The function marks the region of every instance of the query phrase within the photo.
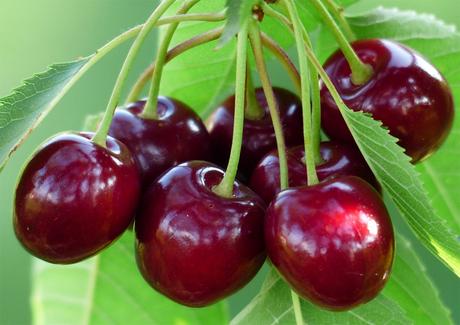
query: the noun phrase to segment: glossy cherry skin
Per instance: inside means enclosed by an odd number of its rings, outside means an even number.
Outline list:
[[[384,286],[390,274],[394,252],[394,235],[391,221],[384,204],[378,192],[362,179],[354,176],[343,176],[331,179],[310,187],[301,187],[280,192],[268,208],[265,229],[267,252],[273,264],[284,278],[300,296],[322,307],[333,310],[346,310],[367,302],[376,296]]]
[[[256,97],[261,107],[265,112],[264,116],[260,119],[256,120],[246,118],[244,127],[243,140],[239,169],[243,175],[249,177],[260,159],[268,152],[276,147],[276,140],[272,123],[264,93],[262,88],[256,88]],[[226,166],[229,156],[232,141],[235,97],[230,95],[217,109],[210,117],[206,123],[211,137],[211,143],[215,162],[221,166]],[[287,90],[275,87],[274,92],[278,105],[286,143],[289,147],[303,143],[301,102],[297,96]]]
[[[359,86],[354,85],[350,78],[351,74],[349,66],[341,52],[337,52],[328,59],[324,67],[343,100],[353,110],[371,113],[375,119],[380,120],[389,130],[392,135],[400,139],[399,143],[412,158],[413,164],[426,158],[439,148],[448,135],[452,125],[454,114],[454,107],[452,93],[446,81],[437,69],[417,52],[393,41],[376,39],[355,41],[352,45],[361,60],[374,68],[374,74],[368,82]],[[322,111],[322,125],[325,132],[334,140],[354,142],[338,109],[326,87],[322,85],[321,93]]]
[[[344,175],[352,175],[360,177],[368,182],[380,192],[380,186],[366,162],[358,150],[351,146],[332,141],[328,141],[320,143],[320,152],[323,162],[316,166],[317,175],[320,181],[333,177]],[[265,155],[254,170],[250,180],[250,188],[256,192],[268,205],[280,190],[280,171],[278,153],[276,149]],[[290,187],[295,187],[307,185],[307,181],[304,146],[297,146],[287,150],[288,174]]]
[[[169,168],[182,162],[194,159],[208,159],[210,155],[210,142],[209,135],[199,116],[190,108],[180,101],[160,96],[158,100],[158,119],[146,119],[140,116],[147,101],[142,100],[129,105],[124,109],[116,109],[109,134],[124,143],[134,155],[141,172],[144,188],[153,181],[162,173]]]
[[[211,189],[221,181],[224,172],[215,165],[201,161],[192,161],[174,167],[162,175],[149,189],[145,195],[138,215],[135,222],[136,242],[136,255],[138,266],[147,282],[154,288],[171,299],[184,305],[195,307],[206,306],[226,297],[239,289],[249,282],[264,263],[266,256],[263,235],[265,208],[263,201],[250,189],[236,181],[234,187],[234,196],[226,199],[215,194]]]
[[[16,191],[13,222],[17,238],[28,251],[35,256],[52,263],[66,264],[80,261],[95,254],[118,238],[127,228],[132,221],[140,194],[140,176],[135,162],[128,149],[120,142],[110,137],[107,140],[107,149],[92,142],[90,133],[64,133],[51,138],[38,150],[27,164],[20,178]]]

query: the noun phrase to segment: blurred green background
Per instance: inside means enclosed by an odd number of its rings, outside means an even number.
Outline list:
[[[37,1],[25,0],[0,0],[0,97],[7,95],[26,78],[37,72],[42,71],[51,63],[68,61],[80,56],[86,56],[116,35],[145,20],[153,6],[152,1],[142,0],[78,0],[41,0]],[[11,223],[13,192],[20,168],[37,145],[53,134],[64,130],[79,129],[86,114],[103,110],[107,101],[126,49],[122,47],[90,71],[70,92],[16,153],[0,175],[0,325],[21,325],[30,323],[29,299],[30,287],[30,257],[21,247],[14,236]],[[460,26],[458,0],[365,0],[351,10],[362,10],[380,5],[391,6],[432,13],[450,23]],[[460,324],[460,281],[434,258],[417,245],[415,245],[440,291],[442,298],[452,311],[457,323]],[[132,79],[147,65],[154,55],[153,47],[145,49],[132,74]],[[232,305],[233,312],[242,302],[233,300]],[[155,44],[152,36],[151,44]]]

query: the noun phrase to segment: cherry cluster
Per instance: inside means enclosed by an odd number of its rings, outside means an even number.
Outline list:
[[[300,296],[328,309],[345,310],[369,301],[377,295],[389,278],[395,249],[392,224],[381,195],[381,187],[358,149],[328,89],[321,83],[322,127],[331,140],[321,142],[316,167],[319,184],[308,186],[307,182],[301,101],[296,95],[282,88],[273,88],[287,149],[289,189],[280,191],[280,164],[274,128],[263,89],[256,88],[253,95],[260,110],[258,114],[245,117],[238,180],[234,180],[232,196],[224,196],[215,190],[223,180],[232,145],[235,109],[235,97],[231,96],[220,105],[205,123],[189,106],[175,99],[160,96],[157,100],[157,115],[154,119],[144,115],[145,100],[137,101],[115,111],[105,146],[95,143],[92,133],[62,133],[48,140],[33,156],[24,169],[16,190],[14,214],[14,229],[19,240],[31,254],[48,262],[62,264],[75,263],[96,254],[116,240],[134,221],[136,261],[143,277],[154,288],[174,301],[193,307],[206,306],[226,297],[244,286],[256,275],[268,256],[280,274]],[[415,163],[426,158],[440,146],[450,130],[453,118],[453,101],[449,87],[437,69],[414,51],[393,41],[374,39],[354,42],[352,46],[359,58],[373,69],[372,77],[358,86],[352,79],[352,71],[342,52],[338,51],[326,61],[324,68],[347,106],[354,110],[367,112],[384,124]]]

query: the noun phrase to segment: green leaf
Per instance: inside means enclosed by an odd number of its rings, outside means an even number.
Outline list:
[[[290,287],[282,280],[273,268],[269,274],[259,294],[232,320],[231,325],[261,324],[268,325],[281,324],[285,325],[292,324],[296,324],[291,298]],[[386,322],[394,324],[410,324],[411,322],[405,315],[404,311],[395,303],[381,295],[370,303],[346,312],[333,312],[318,308],[312,305],[305,300],[301,300],[302,315],[306,324],[324,325],[335,324],[380,324],[384,318]]]
[[[187,325],[195,324],[199,325],[204,324],[215,325],[228,323],[227,308],[225,303],[219,303],[209,307],[200,309],[184,307],[175,303],[156,292],[143,280],[137,268],[133,252],[134,234],[129,230],[125,235],[109,248],[97,256],[77,264],[62,266],[50,264],[39,260],[34,260],[33,275],[34,279],[32,300],[34,324],[38,325],[61,324],[134,324],[156,324],[161,325],[168,324]]]
[[[397,254],[395,259],[391,276],[388,283],[382,293],[374,300],[369,303],[347,312],[331,312],[315,307],[302,299],[302,312],[305,323],[311,324],[381,324],[384,319],[386,323],[397,324],[453,324],[449,312],[440,301],[438,293],[425,273],[425,269],[413,250],[409,242],[403,237],[399,235],[397,239]],[[289,286],[272,269],[258,295],[232,320],[231,325],[246,324],[295,324],[295,318],[292,305]]]
[[[415,49],[424,55],[441,71],[448,81],[452,89],[457,108],[460,100],[460,70],[458,64],[460,57],[460,35],[456,30],[454,26],[448,25],[431,15],[425,14],[418,14],[412,11],[401,11],[394,9],[378,8],[362,15],[348,18],[353,28],[359,38],[390,38],[403,43]],[[444,228],[448,228],[458,248],[460,241],[460,202],[457,198],[460,194],[460,189],[457,185],[460,181],[460,170],[456,168],[458,158],[460,154],[460,115],[456,114],[452,132],[442,149],[432,157],[417,166],[417,170],[421,175],[421,180],[424,184],[437,215],[441,218]],[[456,261],[457,273],[460,266],[457,255]],[[442,245],[439,249],[444,256]]]
[[[460,36],[453,26],[447,25],[443,22],[438,20],[431,15],[417,14],[411,11],[399,11],[395,9],[387,9],[379,8],[360,17],[349,17],[354,29],[361,38],[376,37],[392,38],[410,46],[428,57],[443,74],[451,86],[457,107],[459,107],[460,93],[460,72],[458,63],[460,59]],[[460,200],[456,199],[460,196],[460,189],[458,185],[460,181],[460,171],[457,167],[457,160],[460,155],[460,115],[456,114],[452,133],[440,151],[429,159],[417,165],[417,169],[421,174],[421,178],[437,212],[456,233],[460,234]]]
[[[219,42],[221,46],[227,43],[239,32],[240,28],[245,21],[251,17],[252,13],[252,8],[261,0],[227,0],[226,4],[227,10],[227,22],[222,36]]]
[[[380,130],[365,116],[348,113],[348,110],[344,110],[357,132],[364,137],[360,142],[367,143],[360,145],[369,157],[373,170],[378,172],[386,184],[388,191],[411,227],[424,244],[460,277],[460,202],[457,198],[460,193],[460,188],[456,185],[460,180],[460,171],[456,168],[460,150],[460,143],[458,135],[460,131],[460,118],[457,113],[452,133],[441,150],[432,157],[417,166],[417,171],[409,164],[399,148]],[[385,38],[397,40],[415,49],[423,54],[444,74],[452,88],[456,104],[460,98],[460,77],[458,63],[460,59],[460,35],[455,29],[430,15],[416,13],[412,11],[400,11],[396,9],[378,8],[363,14],[347,17],[358,38]],[[325,59],[336,47],[329,34],[323,31],[317,39],[320,57]],[[388,143],[389,148],[382,148]],[[425,188],[421,187],[424,182]]]
[[[71,62],[53,65],[45,72],[37,74],[31,78],[24,81],[25,84],[14,90],[12,94],[4,98],[0,99],[0,171],[11,155],[20,144],[24,141],[27,136],[40,122],[59,101],[71,87],[78,78],[75,78],[85,65],[92,58],[90,56]]]
[[[416,324],[454,324],[449,311],[442,303],[437,290],[434,286],[426,273],[425,267],[416,254],[411,244],[405,237],[397,234],[396,243],[397,241],[396,254],[390,279],[383,292],[384,296],[396,302],[406,313],[408,318]]]
[[[396,144],[397,139],[389,135],[388,130],[381,127],[381,122],[373,119],[368,115],[362,112],[354,112],[342,104],[338,106],[357,144],[375,175],[398,208],[409,225],[422,242],[433,254],[439,258],[455,273],[460,277],[460,242],[457,235],[446,224],[444,220],[435,214],[430,204],[430,200],[409,157],[405,155],[402,148]]]

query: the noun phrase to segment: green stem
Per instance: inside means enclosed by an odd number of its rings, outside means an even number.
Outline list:
[[[266,34],[262,32],[261,35],[263,45],[274,55],[285,69],[288,74],[293,82],[296,89],[300,94],[301,88],[300,75],[295,65],[290,58],[286,51],[283,50],[280,45]]]
[[[308,61],[310,77],[311,84],[312,106],[312,146],[314,154],[316,166],[323,161],[320,150],[321,136],[321,109],[320,88],[318,74],[312,63]],[[303,28],[303,35],[306,46],[312,49],[312,45],[307,32]]]
[[[294,314],[295,314],[296,325],[303,325],[304,323],[301,308],[300,301],[298,296],[292,289],[291,291],[291,297],[293,305]]]
[[[274,9],[266,3],[264,2],[262,2],[262,8],[265,14],[279,21],[284,24],[284,25],[289,27],[292,28],[292,24],[291,22],[286,16]]]
[[[349,41],[353,41],[357,38],[356,37],[345,17],[343,8],[338,5],[333,1],[335,0],[323,0],[325,5],[329,11],[334,17],[337,22]]]
[[[274,129],[278,152],[280,168],[280,189],[285,189],[289,186],[288,179],[288,170],[286,152],[286,148],[282,126],[280,118],[278,106],[269,77],[263,54],[262,44],[259,26],[254,22],[250,25],[249,34],[251,44],[255,59],[256,65],[260,78],[270,113]]]
[[[314,5],[317,9],[323,18],[324,23],[325,23],[333,34],[350,66],[351,71],[352,73],[351,78],[352,82],[356,85],[361,85],[365,83],[372,77],[373,71],[371,66],[362,62],[355,52],[345,36],[326,8],[320,0],[310,0]]]
[[[150,119],[157,119],[158,115],[157,110],[158,98],[161,80],[164,64],[165,64],[168,50],[168,48],[175,33],[180,23],[176,22],[169,25],[160,44],[157,54],[155,65],[152,78],[151,86],[147,102],[144,107],[143,111],[141,115],[143,118]],[[189,0],[184,2],[177,12],[177,15],[186,14],[193,6],[199,2],[199,0]]]
[[[219,39],[223,32],[223,27],[220,27],[201,34],[182,42],[167,52],[165,64],[183,53],[191,49],[206,43]],[[153,63],[145,70],[136,82],[132,88],[127,98],[126,102],[129,103],[134,102],[138,100],[147,82],[152,78],[153,72],[155,69],[155,63]]]
[[[224,177],[219,185],[214,188],[214,192],[220,196],[230,198],[233,194],[233,187],[238,168],[242,144],[244,123],[245,95],[245,89],[247,65],[247,57],[248,21],[241,28],[238,34],[236,67],[235,94],[235,107],[233,133],[231,150],[228,165]]]
[[[177,23],[191,21],[199,21],[214,22],[218,22],[226,19],[226,15],[225,12],[220,12],[218,13],[201,13],[185,14],[175,15],[163,18],[159,20],[156,26],[164,25],[173,23]]]
[[[246,80],[246,101],[245,118],[252,120],[256,120],[261,119],[265,115],[265,111],[261,107],[256,97],[256,94],[250,69],[249,64],[247,65]]]
[[[321,79],[322,80],[329,91],[334,101],[338,107],[343,106],[341,107],[346,107],[346,105],[343,101],[341,97],[328,75],[317,58],[312,48],[308,46],[306,46],[306,54],[309,60],[315,68],[319,75]]]
[[[304,136],[305,156],[307,172],[307,177],[308,185],[313,185],[319,183],[316,171],[315,160],[316,162],[315,156],[316,152],[314,151],[312,137],[312,119],[311,112],[310,91],[308,61],[306,58],[306,51],[304,42],[303,31],[304,28],[302,24],[293,0],[283,0],[292,21],[299,61],[301,77],[301,94],[303,118]]]
[[[318,75],[311,65],[310,62],[308,70],[310,75],[311,91],[313,97],[312,102],[312,151],[313,149],[316,164],[319,164],[323,161],[320,153],[321,131],[321,121],[319,83]],[[267,10],[266,14],[271,16],[282,24],[295,36],[293,25],[286,16],[273,9],[265,3],[264,10]],[[305,42],[311,47],[311,43],[304,27],[302,30]],[[300,79],[298,82],[298,92],[301,93],[300,84]],[[304,137],[307,131],[304,128]]]
[[[105,147],[106,143],[106,138],[109,130],[113,115],[121,95],[121,92],[132,65],[138,53],[148,34],[168,8],[173,4],[175,0],[165,0],[159,4],[159,5],[153,12],[141,29],[130,49],[119,74],[113,90],[102,121],[92,140],[98,144]]]
[[[324,161],[323,160],[320,152],[321,136],[321,107],[320,94],[319,79],[316,70],[313,65],[309,61],[309,68],[311,85],[312,103],[312,146],[314,153],[315,160],[316,166]]]

